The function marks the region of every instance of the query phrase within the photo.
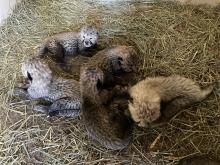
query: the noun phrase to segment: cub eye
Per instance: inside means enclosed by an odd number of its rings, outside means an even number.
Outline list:
[[[121,62],[124,60],[120,57],[118,57],[118,63],[120,67],[122,64]]]
[[[92,40],[92,38],[89,39]]]
[[[102,87],[102,81],[101,83],[100,79],[98,79],[96,86],[99,91]]]
[[[82,37],[85,39],[85,36]]]
[[[28,78],[31,82],[33,79],[30,74],[31,73],[27,72],[27,73]]]

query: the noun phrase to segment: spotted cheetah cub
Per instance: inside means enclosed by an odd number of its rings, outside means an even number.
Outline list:
[[[135,85],[129,90],[130,96],[133,100],[133,102],[129,102],[129,110],[134,121],[138,123],[139,126],[144,127],[156,120],[161,116],[161,103],[167,103],[166,108],[165,106],[164,112],[172,110],[177,111],[184,107],[189,106],[194,103],[199,102],[206,98],[212,91],[214,87],[208,87],[202,90],[196,83],[189,79],[179,76],[171,76],[169,77],[157,77],[153,78],[149,77],[144,80],[139,82]]]
[[[104,83],[109,85],[114,83],[118,80],[120,82],[124,80],[119,76],[121,76],[126,73],[130,73],[135,72],[138,70],[137,65],[138,67],[139,58],[137,52],[133,46],[117,45],[119,46],[113,46],[109,48],[103,49],[105,50],[100,51],[92,57],[91,57],[89,62],[85,65],[88,66],[97,66],[103,71],[104,75]]]
[[[50,106],[40,105],[36,105],[33,110],[44,112],[48,112],[49,116],[67,116],[74,117],[79,116],[80,110],[80,98],[79,83],[72,79],[67,79],[60,77],[54,76],[50,68],[46,62],[42,59],[36,57],[31,59],[30,59],[23,63],[21,68],[24,78],[28,80],[27,89],[23,88],[15,88],[15,89],[12,95],[16,96],[25,97],[31,99],[39,99],[41,98],[51,102],[52,103]]]
[[[84,123],[87,131],[90,136],[95,140],[105,147],[109,149],[116,150],[120,150],[128,146],[129,142],[131,141],[132,125],[130,120],[126,116],[123,111],[119,110],[118,111],[111,109],[103,103],[101,94],[103,91],[102,87],[104,79],[104,74],[100,68],[94,67],[88,67],[81,70],[80,81],[80,86],[82,105],[82,120]]]
[[[57,34],[47,38],[40,48],[38,55],[41,56],[45,55],[48,51],[53,53],[59,60],[61,60],[66,56],[74,56],[78,54],[93,48],[97,45],[98,36],[98,32],[97,31],[94,27],[88,26],[84,27],[83,27],[80,32],[65,32]]]

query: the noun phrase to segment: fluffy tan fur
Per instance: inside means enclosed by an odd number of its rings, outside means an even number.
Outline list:
[[[171,76],[169,77],[163,77],[147,78],[144,80],[139,82],[135,85],[129,90],[130,95],[133,100],[134,101],[129,103],[129,110],[134,121],[139,123],[137,125],[144,127],[156,120],[161,116],[161,102],[167,103],[165,111],[170,111],[171,109],[176,110],[183,108],[192,104],[200,101],[204,99],[211,93],[212,87],[207,88],[202,90],[196,83],[189,79],[179,76]]]

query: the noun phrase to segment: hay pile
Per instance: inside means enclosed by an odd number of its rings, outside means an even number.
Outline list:
[[[0,62],[0,101],[1,118],[0,127],[0,164],[7,164],[11,163],[20,164],[45,162],[44,164],[138,164],[150,164],[166,162],[172,164],[180,158],[195,154],[208,153],[214,157],[218,157],[220,153],[220,90],[219,86],[220,76],[220,13],[218,8],[213,9],[204,7],[183,6],[173,3],[153,3],[125,1],[106,6],[102,3],[87,0],[59,0],[53,1],[41,0],[33,1],[23,0],[12,15],[0,29]],[[133,143],[128,149],[122,152],[111,152],[90,141],[78,119],[69,119],[55,118],[51,120],[47,119],[45,115],[33,113],[31,109],[31,102],[9,98],[7,94],[8,90],[12,89],[21,76],[20,69],[21,62],[28,56],[32,56],[43,38],[58,32],[76,30],[86,24],[92,24],[98,27],[101,37],[100,41],[101,45],[127,42],[131,41],[137,45],[144,59],[144,64],[141,68],[140,76],[149,76],[179,74],[191,78],[204,86],[216,81],[214,93],[202,103],[195,105],[174,117],[168,125],[159,128],[149,129],[135,128]]]

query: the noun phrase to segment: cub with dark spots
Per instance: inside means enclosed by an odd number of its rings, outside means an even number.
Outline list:
[[[79,116],[80,112],[80,108],[81,104],[80,99],[79,82],[73,79],[69,79],[61,77],[55,76],[46,62],[40,58],[36,57],[31,59],[30,59],[23,63],[21,68],[23,76],[27,80],[23,87],[15,88],[11,95],[31,99],[29,100],[38,99],[43,99],[48,101],[52,103],[52,104],[48,106],[44,105],[36,105],[34,108],[35,111],[39,111],[44,113],[48,113],[49,116],[64,116],[75,117]]]
[[[63,60],[65,56],[75,56],[81,53],[85,52],[94,48],[97,46],[98,34],[97,30],[94,27],[90,26],[86,26],[82,28],[80,32],[67,32],[59,33],[55,35],[46,38],[42,45],[41,44],[40,49],[37,55],[40,56],[44,56],[48,51],[53,53],[56,59],[61,60]]]
[[[103,88],[104,74],[100,68],[96,67],[86,67],[82,69],[80,77],[80,86],[82,105],[82,120],[85,125],[87,131],[90,136],[91,137],[105,147],[109,149],[115,150],[119,150],[123,149],[128,146],[131,140],[132,130],[132,121],[124,114],[123,110],[116,109],[112,109],[107,105],[105,103],[106,101],[103,97],[102,93],[106,93]],[[119,93],[115,95],[121,95]]]

